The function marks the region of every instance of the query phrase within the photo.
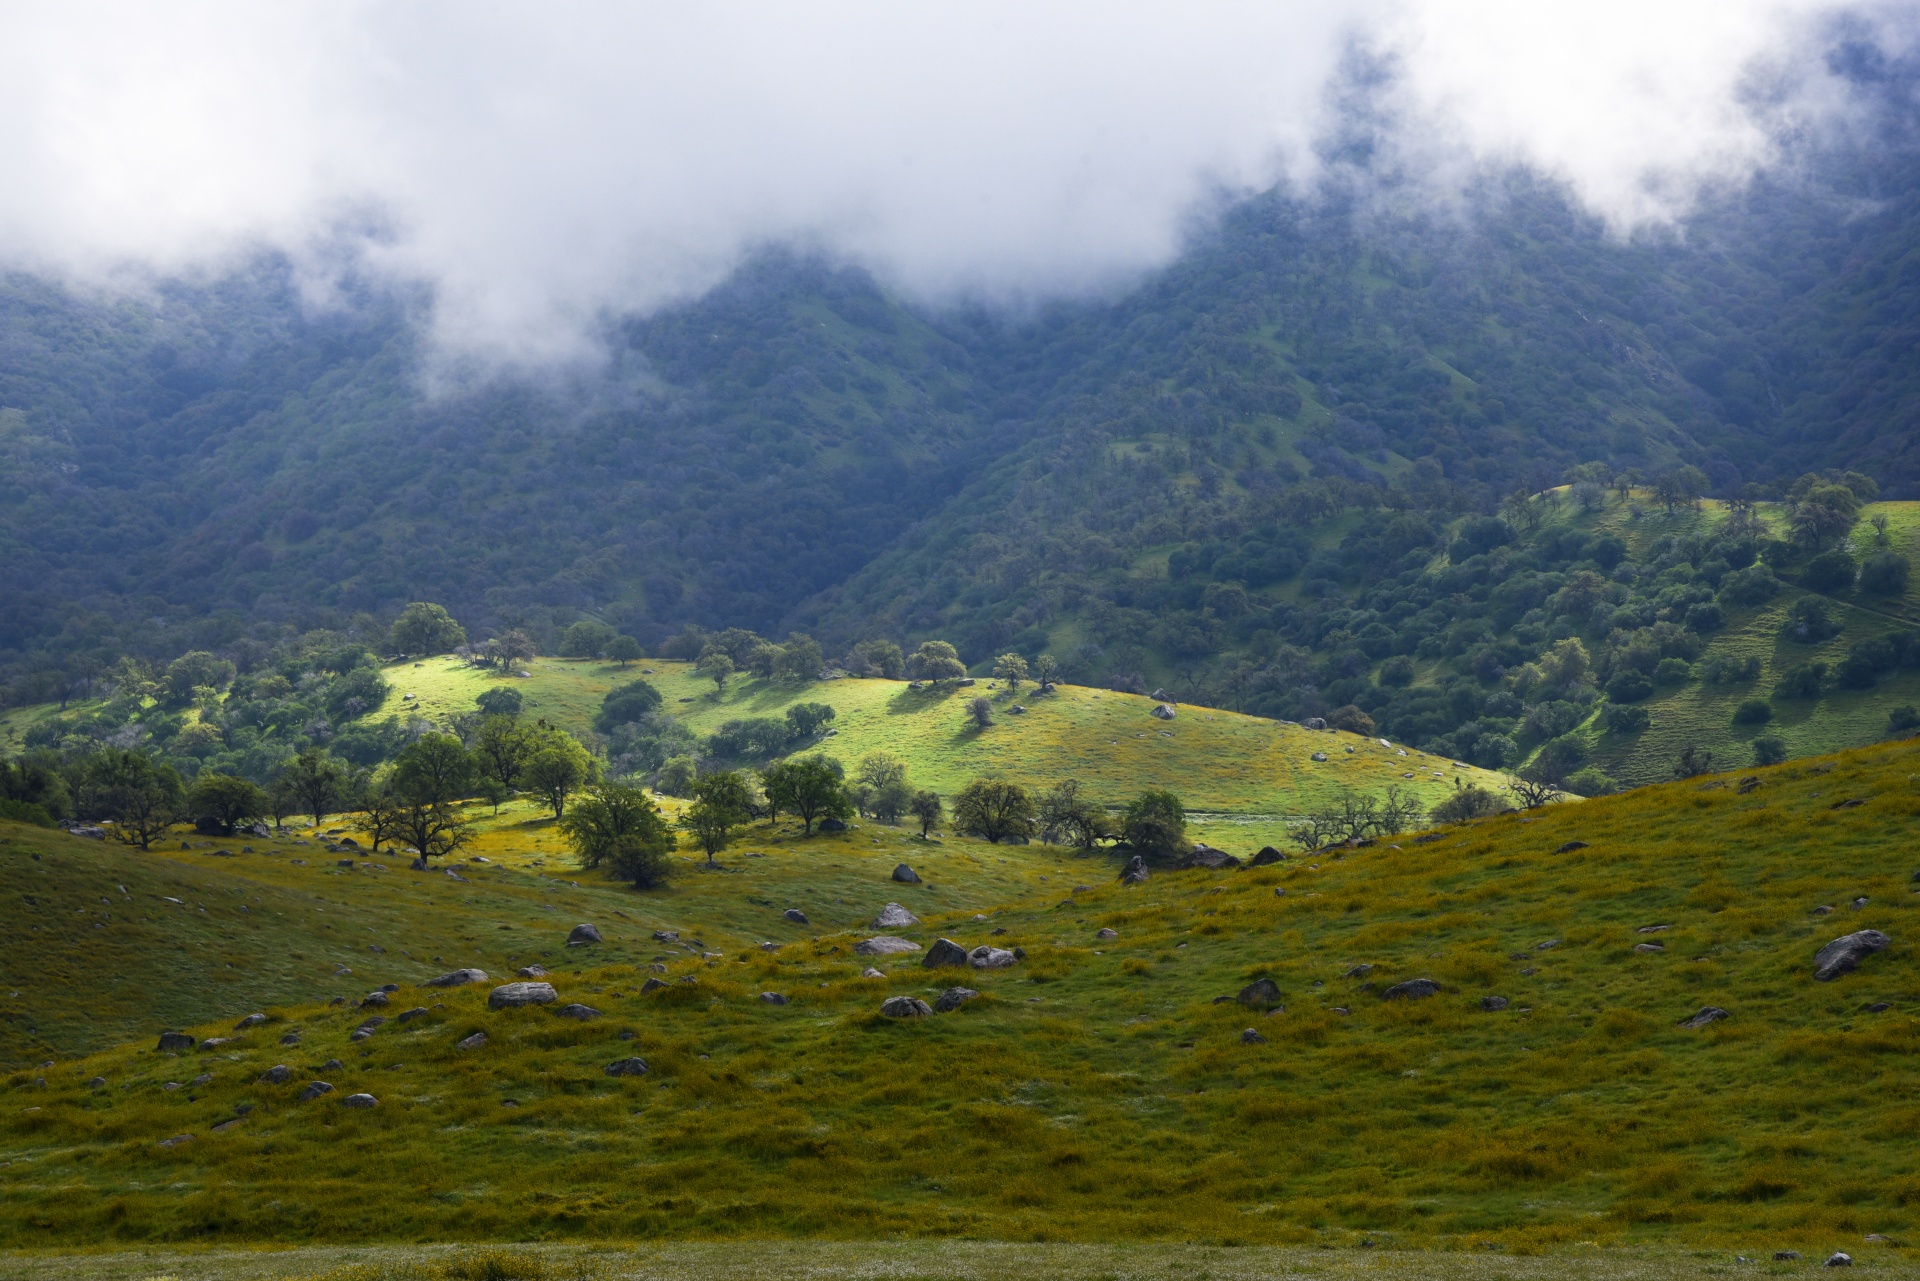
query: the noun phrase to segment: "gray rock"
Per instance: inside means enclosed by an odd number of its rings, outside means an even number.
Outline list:
[[[1197,844],[1175,864],[1178,869],[1189,869],[1202,868],[1212,870],[1240,867],[1240,861],[1237,857],[1203,844]]]
[[[1796,1260],[1802,1257],[1798,1251],[1790,1250],[1782,1250],[1774,1253],[1772,1257],[1774,1261],[1791,1261]]]
[[[1550,939],[1541,942],[1535,945],[1535,950],[1542,951],[1554,949],[1559,946],[1562,940],[1558,939]]]
[[[643,984],[640,990],[642,994],[665,989],[670,985],[656,977],[649,977]]]
[[[1279,1004],[1281,995],[1277,984],[1269,978],[1261,978],[1243,987],[1235,998],[1240,1003],[1251,1008],[1265,1008]]]
[[[678,942],[679,935],[677,931],[658,930],[653,932],[651,936],[654,941],[665,942]]]
[[[759,1000],[764,1003],[777,1006],[784,1006],[789,1004],[789,998],[782,993],[767,991],[759,994]]]
[[[1836,1252],[1827,1258],[1823,1266],[1831,1268],[1836,1267],[1851,1267],[1853,1262],[1850,1256],[1844,1252]]]
[[[1176,710],[1173,706],[1163,703],[1153,708],[1150,715],[1164,721],[1170,721],[1176,718]]]
[[[596,944],[604,941],[599,930],[592,924],[583,923],[575,926],[568,936],[567,942],[569,946],[583,944]]]
[[[924,968],[965,967],[971,965],[968,951],[949,939],[940,938],[927,951],[922,963]]]
[[[413,1007],[397,1016],[399,1022],[404,1023],[428,1015],[429,1011],[426,1007]]]
[[[245,1030],[267,1023],[269,1018],[263,1013],[253,1013],[244,1017],[236,1023],[234,1030],[239,1031]]]
[[[1264,866],[1286,860],[1287,856],[1273,846],[1265,846],[1249,860],[1249,866]]]
[[[104,1088],[107,1083],[105,1076],[96,1076],[89,1081],[89,1088],[96,1089]]]
[[[301,1091],[297,1097],[299,1102],[307,1102],[334,1091],[334,1086],[328,1082],[316,1080],[311,1083]]]
[[[1890,945],[1891,939],[1880,931],[1868,929],[1855,932],[1828,943],[1816,953],[1814,978],[1818,981],[1830,981],[1854,970],[1864,958]]]
[[[1589,848],[1589,843],[1579,840],[1570,840],[1557,847],[1554,851],[1555,854],[1562,854],[1582,849]]]
[[[881,1008],[881,1013],[886,1017],[902,1019],[914,1019],[927,1017],[932,1014],[932,1008],[925,1002],[912,996],[896,996],[886,999]]]
[[[873,956],[898,955],[922,950],[919,944],[893,936],[880,935],[856,943],[853,950],[856,954]]]
[[[574,1003],[565,1006],[556,1011],[558,1016],[584,1022],[601,1017],[601,1011],[584,1004]]]
[[[1389,987],[1382,995],[1386,1000],[1407,999],[1423,999],[1437,994],[1441,989],[1437,982],[1429,978],[1415,978]]]
[[[284,1084],[291,1078],[291,1070],[285,1065],[275,1065],[269,1069],[258,1078],[261,1083],[274,1084]]]
[[[1325,752],[1317,751],[1310,754],[1310,760],[1317,763],[1325,763],[1330,759]]]
[[[829,817],[819,821],[818,828],[821,832],[843,832],[848,830],[848,825],[842,820],[833,817]]]
[[[1641,942],[1634,946],[1633,951],[1642,954],[1655,954],[1664,952],[1665,948],[1663,944],[1655,942]]]
[[[604,1071],[607,1076],[621,1077],[645,1075],[648,1071],[648,1066],[644,1060],[635,1055],[617,1060],[607,1065]]]
[[[218,1049],[230,1043],[231,1038],[221,1037],[212,1037],[201,1041],[196,1048],[201,1052],[210,1052]]]
[[[933,1007],[935,1012],[942,1013],[950,1012],[965,1003],[978,997],[977,991],[963,987],[956,986],[944,990],[937,999]]]
[[[989,945],[980,945],[967,954],[967,964],[978,970],[1007,968],[1016,964],[1021,958],[1019,951],[996,948]]]
[[[889,902],[873,921],[871,927],[877,929],[894,929],[903,928],[920,923],[919,919],[900,904]]]
[[[1111,928],[1104,927],[1097,931],[1094,937],[1098,940],[1112,940],[1118,938],[1118,932]]]
[[[783,918],[788,922],[801,925],[809,925],[810,921],[806,914],[797,908],[789,908],[783,914]]]
[[[1248,1028],[1243,1030],[1240,1037],[1241,1043],[1252,1045],[1267,1043],[1267,1039],[1254,1028]]]
[[[485,1046],[489,1042],[486,1033],[482,1031],[474,1033],[456,1043],[456,1049],[464,1051],[476,1050]]]
[[[862,972],[861,977],[869,979],[878,978],[884,979],[887,976],[881,971],[872,967],[866,967]]]
[[[1493,1012],[1504,1010],[1510,1005],[1509,999],[1503,996],[1492,995],[1481,998],[1479,1005],[1482,1010]]]
[[[548,977],[549,972],[545,967],[538,964],[532,964],[517,970],[517,977],[524,979],[535,979]]]
[[[341,1101],[341,1106],[355,1109],[366,1110],[376,1108],[378,1100],[374,1096],[368,1093],[356,1093],[345,1097]]]
[[[157,1050],[163,1052],[183,1052],[193,1049],[197,1040],[190,1034],[179,1032],[162,1032],[159,1037]]]
[[[1166,703],[1174,701],[1168,693],[1162,688],[1156,688],[1148,697],[1157,702]]]
[[[462,968],[429,980],[425,985],[434,988],[449,988],[489,982],[489,976],[486,971],[475,968]]]
[[[514,982],[497,987],[489,993],[488,1004],[490,1009],[514,1008],[534,1004],[548,1004],[557,1000],[557,993],[551,984],[543,982]]]
[[[169,1149],[193,1142],[193,1135],[189,1133],[185,1133],[160,1141],[156,1146]]]
[[[203,1086],[210,1083],[213,1078],[211,1073],[201,1073],[190,1080],[189,1086],[194,1087]],[[37,1079],[35,1083],[44,1086],[44,1079]]]
[[[361,1007],[387,1007],[390,1003],[390,997],[384,990],[377,990],[370,993],[359,1003]]]
[[[1363,978],[1372,973],[1375,966],[1371,963],[1360,963],[1351,967],[1343,973],[1342,978]]]
[[[896,866],[891,875],[892,881],[909,884],[917,884],[922,883],[922,878],[908,865],[903,863]]]
[[[1327,723],[1324,718],[1312,717],[1301,722],[1302,726],[1308,730],[1323,731],[1327,730]]]
[[[1709,1006],[1702,1008],[1696,1013],[1678,1024],[1681,1029],[1696,1030],[1705,1027],[1712,1023],[1729,1017],[1728,1012],[1721,1008]]]
[[[1132,885],[1143,884],[1149,879],[1150,873],[1143,856],[1134,855],[1124,867],[1118,879],[1123,884]]]

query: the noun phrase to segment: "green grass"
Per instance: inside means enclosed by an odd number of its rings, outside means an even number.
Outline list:
[[[1160,874],[1142,888],[1117,887],[1109,860],[959,840],[918,851],[924,891],[886,879],[910,842],[870,826],[827,841],[749,842],[722,873],[687,874],[669,897],[628,894],[608,954],[570,956],[547,934],[562,997],[606,1012],[583,1025],[542,1010],[488,1013],[482,989],[396,993],[431,1013],[353,1045],[353,1007],[280,1006],[273,1022],[209,1054],[158,1055],[150,1040],[13,1074],[0,1093],[0,1246],[50,1249],[118,1243],[949,1237],[1024,1241],[1498,1247],[1511,1251],[1654,1245],[1743,1252],[1853,1250],[1870,1231],[1909,1240],[1920,1203],[1911,832],[1920,812],[1920,752],[1902,743],[1764,771],[1745,795],[1727,778],[1693,780],[1276,868]],[[882,961],[883,979],[862,978],[853,922],[893,898],[924,918],[912,936],[1024,946],[1021,966],[964,976]],[[1895,942],[1838,983],[1811,980],[1812,953],[1830,938],[1867,926]],[[879,1018],[886,994],[931,995],[960,976],[981,998],[919,1024]],[[641,943],[652,919],[704,930],[709,958]],[[1262,975],[1279,984],[1284,1014],[1213,1003]],[[434,879],[364,873],[365,894],[413,904]],[[1444,987],[1426,1002],[1383,1001],[1385,985],[1420,975]],[[609,1079],[603,1065],[631,1053],[650,1062],[646,1077]],[[1675,1023],[1709,1003],[1732,1015],[1702,1032]],[[303,1105],[293,1091],[320,1075],[339,1091]],[[791,903],[818,916],[781,934],[777,911]],[[362,1089],[382,1100],[368,1113],[332,1101]],[[286,1087],[256,1080],[276,1062],[295,1069]],[[475,1029],[492,1038],[479,1053],[453,1047]]]

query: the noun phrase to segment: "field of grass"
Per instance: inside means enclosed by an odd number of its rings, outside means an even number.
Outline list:
[[[1729,778],[1697,779],[1268,869],[1160,874],[1143,887],[1118,887],[1108,860],[954,839],[914,857],[930,887],[898,886],[887,874],[913,842],[870,826],[828,840],[747,842],[722,873],[686,873],[667,897],[624,893],[626,919],[596,914],[615,942],[587,957],[557,946],[575,899],[542,938],[502,943],[485,915],[443,964],[503,965],[549,951],[561,997],[604,1012],[582,1023],[542,1010],[488,1012],[484,990],[400,989],[388,1014],[419,1004],[427,1014],[350,1042],[365,1010],[316,1004],[268,1006],[273,1021],[207,1053],[157,1054],[150,1040],[12,1073],[0,1091],[0,1246],[13,1249],[145,1243],[951,1237],[1021,1241],[1541,1249],[1659,1245],[1764,1257],[1777,1248],[1899,1258],[1920,1223],[1920,1049],[1911,889],[1920,750],[1898,743],[1758,772],[1745,793]],[[893,899],[924,920],[901,934],[1025,948],[1013,969],[958,973],[854,955],[856,921]],[[470,882],[359,871],[327,884],[338,902],[413,904],[445,893],[538,894],[530,854]],[[1860,927],[1886,931],[1894,944],[1831,985],[1811,979],[1814,950]],[[878,1016],[886,995],[932,996],[959,978],[981,995],[952,1012],[906,1023]],[[1284,1011],[1216,1003],[1262,976],[1275,982]],[[410,978],[389,949],[379,973],[356,965],[355,990]],[[1428,1000],[1384,1000],[1386,986],[1420,976],[1442,985]],[[704,932],[698,948],[653,945],[653,921]],[[244,858],[205,862],[207,881],[253,873]],[[1677,1024],[1708,1004],[1730,1016],[1698,1031]],[[610,1078],[606,1064],[637,1053],[648,1074]],[[310,1104],[294,1097],[313,1078],[338,1088]],[[815,913],[813,926],[780,926],[787,905]],[[338,1105],[354,1091],[378,1096],[367,1112]],[[258,1079],[276,1063],[292,1069],[282,1086]],[[9,828],[14,843],[63,840]],[[194,1030],[228,1035],[228,1016]]]

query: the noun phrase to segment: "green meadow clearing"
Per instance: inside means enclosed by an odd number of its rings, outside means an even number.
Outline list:
[[[1898,743],[1741,775],[1697,779],[1256,869],[1159,873],[1143,887],[1118,886],[1110,859],[960,840],[922,847],[892,829],[753,842],[658,897],[589,886],[564,900],[530,855],[445,876],[292,865],[292,852],[223,858],[174,851],[155,866],[198,868],[206,896],[244,876],[336,904],[342,943],[377,903],[407,921],[333,986],[356,996],[387,980],[401,985],[381,1014],[425,1010],[350,1040],[370,1009],[227,993],[191,1030],[228,1043],[175,1056],[140,1040],[11,1072],[0,1092],[0,1247],[26,1251],[226,1244],[910,1239],[1351,1249],[1382,1261],[1404,1246],[1500,1254],[1599,1250],[1608,1275],[1670,1275],[1683,1248],[1716,1260],[1849,1249],[1863,1265],[1905,1259],[1920,1199],[1920,1041],[1912,924],[1920,751]],[[930,971],[907,958],[856,955],[868,915],[894,900],[921,918],[899,936],[1024,949],[1011,969]],[[560,1000],[600,1012],[579,1022],[545,1008],[489,1011],[486,988],[417,988],[429,971],[476,963],[492,973],[544,955]],[[53,833],[7,828],[9,885],[44,874],[52,919],[79,921],[54,886],[104,871],[84,858],[141,859]],[[1835,983],[1812,980],[1813,952],[1860,927],[1885,931],[1893,944]],[[959,982],[980,995],[923,1020],[882,1018],[886,996],[934,997]],[[43,991],[81,1008],[97,997],[79,960]],[[575,917],[599,922],[610,941],[598,949],[563,946]],[[1387,999],[1388,987],[1418,977],[1440,984],[1428,999]],[[354,1275],[429,1275],[401,1254]],[[929,880],[922,888],[888,879],[904,856]],[[1729,1016],[1696,1030],[1678,1024],[1707,1005]],[[1233,998],[1265,977],[1278,1003]],[[610,1077],[607,1065],[635,1055],[647,1073]],[[234,1021],[258,1007],[270,1022],[235,1033]],[[404,934],[440,929],[429,957]],[[831,1267],[867,1271],[857,1250]],[[300,1102],[313,1079],[335,1090]]]

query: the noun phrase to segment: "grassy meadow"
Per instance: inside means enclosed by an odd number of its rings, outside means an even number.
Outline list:
[[[746,842],[719,873],[686,872],[666,896],[619,892],[626,918],[566,906],[541,936],[513,939],[463,897],[545,891],[528,855],[460,882],[396,871],[300,881],[285,855],[255,855],[294,888],[359,896],[466,923],[468,949],[354,965],[353,991],[398,981],[387,1016],[417,1005],[427,1013],[349,1040],[368,1010],[310,1002],[264,1003],[268,1025],[234,1034],[239,999],[193,1030],[233,1039],[204,1053],[157,1054],[150,1039],[11,1073],[0,1092],[0,1247],[31,1250],[139,1244],[958,1238],[1034,1242],[1197,1242],[1223,1246],[1427,1246],[1506,1252],[1682,1247],[1761,1257],[1782,1247],[1904,1264],[1920,1201],[1911,833],[1920,809],[1920,751],[1898,743],[1742,775],[1697,779],[1256,870],[1162,873],[1140,888],[1117,886],[1109,860],[956,839],[931,848],[871,825],[828,839]],[[955,972],[853,953],[866,914],[901,901],[923,920],[902,935],[1025,948],[1012,969]],[[545,1009],[488,1011],[485,988],[415,989],[430,967],[505,964],[544,952],[560,996],[602,1012],[582,1023]],[[1830,985],[1811,979],[1813,952],[1860,927],[1886,931],[1894,944]],[[933,996],[958,980],[981,994],[953,1011],[913,1022],[880,1017],[887,995]],[[58,865],[78,839],[9,828],[5,857],[45,840],[35,871]],[[1281,1009],[1218,1002],[1259,977],[1276,983]],[[566,949],[560,941],[576,915],[608,929],[604,949]],[[201,863],[207,886],[262,872],[244,856]],[[1385,1000],[1387,986],[1420,976],[1441,984],[1428,1000]],[[887,879],[904,855],[930,880],[923,888]],[[645,1076],[609,1077],[604,1067],[632,1054],[648,1062]],[[1696,1031],[1677,1024],[1709,1004],[1730,1016]],[[680,946],[650,940],[654,921],[682,931]],[[336,1092],[303,1104],[296,1093],[317,1078]],[[355,1091],[380,1100],[363,1112],[337,1102]],[[74,1005],[94,996],[71,978],[59,985]],[[812,925],[784,926],[784,907],[807,910]]]

